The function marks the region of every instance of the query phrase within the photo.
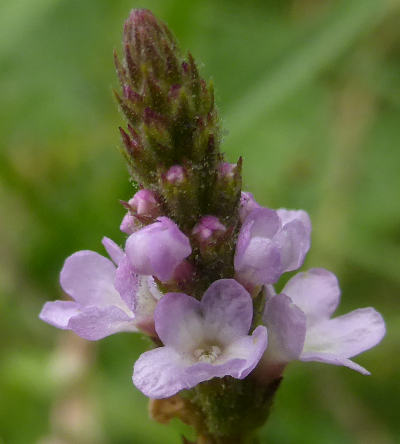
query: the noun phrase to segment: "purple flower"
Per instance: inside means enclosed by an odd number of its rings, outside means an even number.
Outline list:
[[[345,315],[330,319],[339,304],[340,292],[337,280],[334,274],[324,269],[315,268],[305,272],[299,273],[289,280],[281,294],[270,297],[266,304],[264,322],[267,327],[269,336],[269,347],[263,359],[265,364],[273,365],[285,365],[292,360],[297,359],[304,361],[317,361],[337,365],[346,366],[363,374],[370,374],[367,370],[349,359],[377,345],[385,335],[385,325],[382,316],[372,308],[357,309]]]
[[[187,257],[191,254],[191,248],[189,240],[179,229],[177,225],[170,219],[166,217],[159,217],[156,222],[141,229],[131,234],[127,240],[125,250],[134,272],[143,275],[151,275],[157,277],[160,281],[165,282],[171,280],[174,272],[178,265]]]
[[[213,283],[205,293],[201,302],[183,293],[169,293],[160,300],[155,311],[155,328],[164,346],[142,354],[134,366],[133,383],[149,398],[164,398],[172,396],[181,390],[191,388],[203,381],[228,375],[242,380],[255,368],[267,345],[267,332],[265,327],[259,325],[252,334],[248,335],[252,319],[253,310],[251,297],[245,289],[233,279],[223,279]]]
[[[63,289],[74,301],[62,301],[46,302],[39,316],[44,321],[61,329],[72,330],[81,337],[90,340],[97,340],[115,333],[125,331],[137,331],[143,321],[144,303],[139,301],[155,299],[150,289],[154,291],[148,277],[139,277],[126,268],[124,272],[125,292],[120,294],[117,290],[118,286],[115,282],[117,269],[115,264],[120,264],[126,263],[123,252],[111,239],[103,238],[103,244],[114,262],[92,251],[78,251],[66,259],[60,277],[60,282]]]
[[[120,226],[120,230],[128,234],[131,234],[138,229],[138,225],[135,216],[140,216],[149,217],[154,219],[161,215],[159,202],[157,200],[153,192],[146,189],[142,189],[137,192],[128,202],[130,209],[124,217],[122,221]]]
[[[300,267],[310,246],[310,238],[311,224],[307,213],[301,210],[297,211],[292,211],[281,209],[276,211],[266,208],[256,208],[246,217],[239,234],[234,262],[238,280],[248,287],[276,282],[284,272],[295,270]]]

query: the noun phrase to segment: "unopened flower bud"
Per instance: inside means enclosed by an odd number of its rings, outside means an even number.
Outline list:
[[[142,189],[137,192],[132,199],[129,200],[129,204],[133,212],[138,215],[151,217],[156,218],[161,215],[160,206],[153,192],[146,189]]]
[[[183,183],[187,176],[185,168],[179,165],[173,165],[167,172],[164,177],[167,182],[174,185]]]
[[[134,180],[147,188],[157,191],[163,199],[165,214],[176,219],[181,226],[193,226],[192,213],[195,219],[206,211],[201,206],[201,201],[193,191],[201,182],[208,185],[202,187],[205,194],[209,194],[208,189],[214,186],[219,149],[220,137],[219,119],[214,103],[213,86],[201,78],[198,68],[191,54],[185,57],[179,49],[177,43],[170,30],[148,10],[134,9],[125,24],[123,43],[123,58],[122,62],[115,54],[115,63],[121,87],[121,93],[115,92],[117,101],[129,124],[136,133],[131,137],[122,130],[123,152]],[[188,187],[180,194],[190,195],[191,209],[183,214],[178,214],[181,210],[175,191],[171,190],[164,192],[164,186],[182,184]],[[165,173],[169,168],[165,181],[164,175],[161,182],[159,172]],[[192,171],[185,176],[184,172],[193,167]],[[169,201],[171,192],[173,202]]]
[[[123,202],[123,204],[128,210],[121,223],[120,228],[121,231],[127,234],[131,234],[142,227],[144,222],[150,222],[160,216],[161,216],[161,209],[158,201],[155,195],[152,191],[145,189],[141,189],[127,202]]]
[[[234,179],[237,169],[237,164],[234,163],[222,162],[218,165],[218,177],[222,179],[225,179],[230,180]]]
[[[207,246],[216,242],[221,238],[226,231],[226,227],[221,223],[217,217],[213,216],[204,216],[199,222],[193,229],[192,233],[201,246]]]
[[[159,217],[156,222],[141,229],[135,232],[127,239],[125,251],[135,273],[146,275],[153,275],[163,282],[167,282],[171,279],[176,268],[184,259],[190,255],[192,250],[190,244],[189,239],[184,235],[173,221],[166,217]]]

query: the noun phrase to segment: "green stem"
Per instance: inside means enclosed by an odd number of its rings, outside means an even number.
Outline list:
[[[215,379],[199,384],[192,392],[188,393],[190,401],[195,408],[199,410],[202,420],[200,426],[197,430],[199,434],[197,444],[256,444],[255,431],[267,421],[276,391],[282,379],[277,378],[265,384],[251,377],[242,380],[238,380],[230,377],[220,379]]]

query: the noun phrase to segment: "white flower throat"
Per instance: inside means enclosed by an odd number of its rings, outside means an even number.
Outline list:
[[[194,351],[193,354],[196,359],[200,362],[204,362],[213,363],[221,354],[222,353],[221,348],[215,345],[210,345],[212,346],[207,346],[203,348],[199,348]]]

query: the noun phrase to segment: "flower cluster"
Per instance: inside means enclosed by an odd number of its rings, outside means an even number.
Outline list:
[[[73,301],[46,302],[40,315],[41,319],[61,329],[69,329],[85,339],[96,340],[121,331],[141,331],[164,345],[143,354],[135,364],[133,378],[134,384],[150,398],[168,398],[183,389],[189,389],[203,381],[228,375],[240,379],[246,378],[258,365],[257,374],[266,379],[278,376],[291,360],[317,361],[346,366],[367,375],[368,371],[349,359],[377,344],[385,334],[383,318],[372,308],[359,309],[345,315],[330,319],[339,304],[340,291],[336,277],[329,271],[317,268],[299,273],[290,279],[280,293],[276,294],[272,285],[283,273],[300,267],[309,248],[311,227],[307,213],[303,211],[273,210],[259,206],[248,193],[243,193],[241,203],[242,226],[239,232],[234,260],[235,274],[233,278],[217,280],[210,285],[200,301],[190,295],[178,292],[161,293],[162,283],[180,282],[186,271],[185,262],[192,252],[191,241],[171,219],[161,215],[152,223],[131,233],[123,250],[108,238],[102,240],[111,260],[91,251],[79,251],[67,259],[61,272],[60,284]],[[223,225],[214,217],[208,216],[193,228],[191,238],[201,237],[207,245],[212,238],[224,233]],[[154,217],[155,198],[149,190],[139,190],[131,201],[138,213]],[[261,324],[252,329],[254,295],[261,291],[265,302]],[[122,225],[126,226],[128,213]]]
[[[42,320],[61,329],[70,330],[87,340],[97,340],[119,332],[139,332],[153,339],[154,348],[143,353],[134,365],[133,382],[150,399],[165,399],[185,390],[204,387],[203,382],[225,378],[217,402],[202,401],[201,395],[193,398],[207,418],[205,427],[210,435],[224,430],[220,423],[213,429],[209,411],[217,412],[222,399],[222,411],[232,428],[240,429],[244,414],[238,414],[233,408],[248,410],[247,417],[266,417],[272,397],[286,365],[293,360],[322,362],[345,366],[364,374],[369,371],[349,359],[379,343],[385,333],[384,320],[373,308],[365,308],[331,319],[339,303],[340,291],[336,277],[327,270],[316,268],[294,275],[278,294],[273,287],[283,274],[300,268],[310,247],[311,223],[306,211],[265,208],[258,204],[250,193],[241,191],[241,159],[235,164],[227,163],[219,149],[219,122],[211,86],[202,79],[192,56],[183,57],[170,31],[147,10],[133,10],[125,26],[123,63],[115,59],[122,92],[116,96],[128,123],[128,132],[121,129],[123,149],[132,177],[139,185],[139,189],[129,201],[123,203],[127,211],[119,228],[128,235],[123,249],[106,237],[102,240],[110,260],[92,251],[80,251],[67,258],[61,271],[60,282],[64,292],[72,299],[45,303],[40,315]],[[225,381],[246,381],[246,386],[230,385]],[[249,428],[261,425],[257,419]]]

